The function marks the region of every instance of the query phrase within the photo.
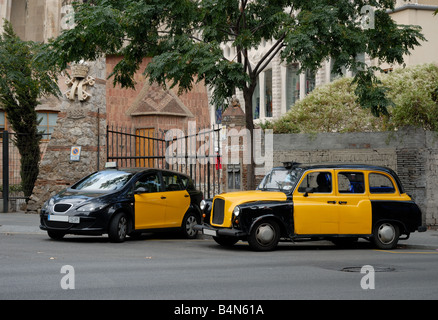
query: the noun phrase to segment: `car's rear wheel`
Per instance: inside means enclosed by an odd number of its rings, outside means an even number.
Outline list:
[[[127,235],[128,225],[128,220],[125,213],[121,212],[117,214],[116,214],[111,221],[109,226],[108,235],[111,242],[114,242],[119,243],[124,241]]]
[[[380,222],[375,225],[372,239],[377,248],[382,249],[392,249],[396,247],[399,239],[400,233],[398,225],[390,222]]]
[[[248,238],[248,242],[251,248],[257,251],[269,251],[275,249],[278,243],[280,236],[280,229],[277,223],[271,220],[263,220],[256,223],[256,224],[252,229]]]
[[[200,223],[200,222],[196,214],[192,212],[188,212],[184,218],[183,221],[181,228],[182,232],[185,238],[192,239],[196,238],[198,231],[194,229],[194,226]]]

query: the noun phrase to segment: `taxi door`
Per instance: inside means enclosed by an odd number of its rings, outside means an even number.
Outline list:
[[[337,190],[337,195],[338,201],[337,205],[339,212],[339,234],[348,235],[367,235],[371,234],[372,222],[372,215],[371,202],[369,198],[368,192],[365,186],[365,177],[363,171],[355,170],[336,170]]]
[[[164,222],[165,227],[180,227],[185,214],[189,208],[191,201],[190,195],[185,188],[180,178],[177,174],[171,172],[167,172],[163,171],[162,174],[165,191],[163,195],[166,199],[165,221]]]
[[[162,189],[160,177],[159,177],[158,173],[148,173],[141,177],[136,183],[134,187],[135,209],[135,230],[158,228],[162,228],[165,222],[165,217],[167,200]]]
[[[339,234],[339,216],[337,202],[337,197],[334,188],[334,170],[326,169],[320,170],[312,170],[304,174],[293,194],[294,214],[294,229],[296,235],[301,235]]]

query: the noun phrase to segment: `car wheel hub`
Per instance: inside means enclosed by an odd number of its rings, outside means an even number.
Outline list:
[[[194,230],[194,227],[197,223],[196,218],[194,216],[190,216],[187,220],[186,225],[186,231],[189,236],[193,236],[195,234],[196,230]]]
[[[393,226],[389,224],[384,224],[380,226],[378,232],[378,236],[381,242],[386,244],[390,243],[394,240],[395,234],[395,230]]]
[[[127,228],[127,222],[125,217],[122,217],[119,222],[118,228],[119,232],[118,231],[119,235],[120,238],[124,238],[126,236]]]
[[[257,230],[256,237],[257,241],[261,244],[268,244],[273,240],[275,235],[275,231],[273,229],[270,225],[262,224]]]

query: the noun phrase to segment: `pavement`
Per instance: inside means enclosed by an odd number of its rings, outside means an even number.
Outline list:
[[[39,229],[40,222],[38,214],[27,214],[23,212],[15,212],[13,213],[0,213],[0,234],[9,234],[17,233],[34,234],[45,234],[46,232]],[[430,228],[425,232],[417,232],[411,233],[410,238],[406,240],[400,240],[398,247],[401,248],[425,250],[434,250],[438,251],[438,232],[437,228]]]

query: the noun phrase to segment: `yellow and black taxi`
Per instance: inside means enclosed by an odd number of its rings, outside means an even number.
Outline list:
[[[109,239],[113,242],[123,242],[127,235],[134,237],[146,231],[150,232],[175,230],[181,232],[188,238],[196,238],[197,232],[193,227],[201,222],[201,212],[199,205],[203,197],[201,192],[196,189],[190,177],[184,174],[167,170],[153,169],[134,169],[130,170],[106,169],[91,174],[48,200],[43,206],[40,212],[40,229],[47,231],[49,236],[54,239],[62,239],[66,234],[85,235],[99,235],[108,234]]]
[[[379,249],[390,249],[395,248],[399,240],[407,239],[412,231],[427,231],[422,225],[422,214],[418,206],[404,190],[399,178],[393,170],[384,167],[365,165],[302,165],[295,163],[285,163],[284,167],[273,168],[264,178],[255,191],[236,192],[224,193],[201,202],[201,208],[204,212],[203,223],[195,226],[196,230],[202,230],[203,234],[212,236],[217,243],[224,246],[230,246],[241,240],[247,241],[252,249],[260,251],[274,250],[280,240],[307,240],[326,239],[340,245],[349,244],[361,238],[371,240]]]

